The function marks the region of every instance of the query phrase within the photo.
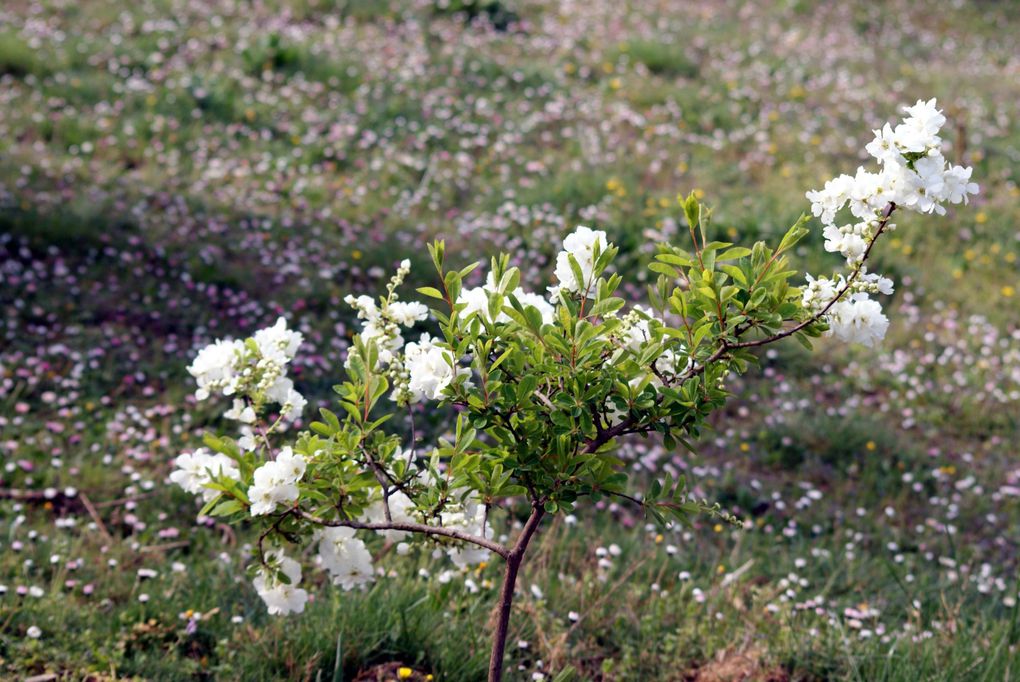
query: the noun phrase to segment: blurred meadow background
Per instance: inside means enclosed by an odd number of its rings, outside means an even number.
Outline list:
[[[270,618],[244,574],[246,536],[197,517],[196,502],[166,481],[172,459],[217,426],[212,406],[195,406],[185,367],[195,349],[221,336],[243,336],[283,315],[307,338],[295,362],[299,390],[327,406],[354,326],[344,295],[379,292],[400,258],[411,258],[413,285],[432,284],[425,242],[445,236],[456,262],[466,263],[505,249],[530,281],[546,283],[562,236],[579,223],[603,229],[622,250],[617,268],[645,269],[657,242],[686,238],[676,194],[693,190],[715,208],[715,238],[742,243],[778,237],[808,206],[803,192],[863,162],[870,132],[920,98],[937,97],[949,120],[947,158],[974,166],[978,204],[937,220],[906,216],[878,254],[880,270],[897,276],[889,337],[877,351],[826,343],[811,356],[794,344],[762,355],[763,370],[734,385],[735,396],[694,455],[638,440],[625,448],[636,477],[683,472],[698,492],[746,521],[742,529],[701,521],[663,532],[626,508],[602,504],[544,529],[524,570],[508,655],[517,679],[553,679],[569,665],[585,680],[987,680],[1020,678],[1020,456],[1020,121],[1020,5],[1010,2],[743,0],[292,0],[4,0],[0,10],[0,679],[388,680],[393,679],[476,680],[484,676],[498,565],[451,575],[440,561],[398,561],[365,592],[341,593],[312,574],[313,602],[302,617]],[[818,271],[840,259],[824,252],[818,226],[799,252],[799,268]]]

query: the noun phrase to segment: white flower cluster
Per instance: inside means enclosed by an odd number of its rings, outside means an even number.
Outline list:
[[[476,498],[468,498],[458,505],[451,507],[440,515],[441,525],[445,527],[455,529],[479,537],[490,539],[494,536],[494,530],[487,521],[485,507]],[[451,546],[447,551],[448,556],[459,568],[463,568],[480,563],[488,559],[490,552],[486,549],[472,544],[460,543],[455,546]]]
[[[492,321],[489,311],[489,294],[500,293],[505,294],[494,280],[494,275],[491,271],[487,276],[486,285],[462,290],[456,303],[466,305],[461,314],[465,317],[476,314],[491,322],[505,323],[510,321],[509,316],[502,312],[497,315],[496,319]],[[511,292],[523,306],[537,308],[544,324],[550,324],[554,321],[555,311],[554,305],[540,295],[525,290],[518,286]]]
[[[344,300],[357,310],[359,319],[364,320],[360,334],[362,342],[374,342],[379,354],[376,369],[383,369],[391,379],[394,387],[391,398],[399,403],[420,401],[425,398],[435,399],[450,382],[454,373],[451,364],[446,362],[447,353],[435,344],[429,334],[425,333],[417,343],[405,344],[400,327],[410,327],[428,317],[428,307],[418,302],[399,302],[396,291],[410,271],[410,261],[405,259],[389,282],[386,297],[381,299],[381,306],[369,296],[349,296]],[[413,370],[415,388],[411,388]]]
[[[219,340],[201,349],[188,370],[198,384],[196,398],[203,401],[215,392],[228,396],[240,395],[244,397],[234,399],[231,409],[225,413],[224,417],[249,425],[257,421],[256,407],[270,401],[279,405],[281,418],[293,421],[299,418],[307,403],[304,397],[294,389],[293,381],[285,375],[286,367],[294,357],[303,339],[302,334],[287,328],[286,320],[281,316],[273,326],[257,331],[254,336],[246,341],[234,340]],[[254,449],[254,440],[250,428],[243,429],[245,436],[240,443],[246,449]]]
[[[302,574],[300,564],[279,551],[267,554],[267,563],[285,576],[289,583],[279,579],[275,572],[266,566],[260,567],[253,581],[255,589],[266,605],[270,615],[285,615],[291,613],[302,613],[308,598],[307,590],[296,587],[301,582]]]
[[[407,344],[402,362],[406,372],[406,385],[398,386],[396,394],[403,392],[410,402],[419,402],[423,400],[437,400],[441,398],[444,391],[458,375],[469,375],[471,370],[464,368],[459,368],[450,351],[438,345],[428,333],[423,333],[419,341]]]
[[[291,447],[285,446],[275,459],[266,462],[253,472],[253,484],[247,492],[251,505],[250,510],[252,517],[273,513],[279,505],[291,505],[296,501],[299,495],[297,484],[306,472],[307,462],[303,456],[293,451]]]
[[[415,323],[427,319],[428,309],[424,304],[417,302],[403,302],[398,300],[395,290],[401,285],[410,271],[410,261],[406,259],[401,262],[397,271],[390,281],[387,288],[387,296],[383,298],[380,305],[371,297],[364,295],[356,297],[349,295],[343,300],[358,311],[358,318],[364,321],[360,333],[363,342],[375,341],[379,352],[379,367],[385,367],[391,364],[405,343],[399,327],[412,327]]]
[[[628,351],[635,355],[641,354],[644,346],[654,340],[653,331],[654,326],[663,326],[662,321],[656,317],[654,311],[636,304],[621,320],[622,326],[617,333],[622,347],[621,352]],[[683,344],[676,344],[674,348],[668,347],[664,349],[654,363],[655,376],[652,380],[653,385],[661,385],[660,375],[668,379],[682,374],[691,366],[692,362]],[[631,384],[639,384],[643,377],[636,377]],[[666,337],[664,341],[668,343],[670,338]]]
[[[188,369],[189,373],[197,380],[198,388],[195,395],[198,400],[203,400],[209,397],[214,390],[228,396],[236,393],[242,379],[240,368],[244,366],[245,346],[241,340],[217,340],[200,351]]]
[[[831,333],[846,341],[872,346],[884,337],[889,323],[878,302],[870,294],[892,292],[892,280],[864,271],[863,262],[880,229],[890,230],[895,227],[888,223],[889,212],[895,207],[922,213],[946,214],[945,203],[967,203],[969,195],[979,192],[978,186],[970,181],[972,169],[948,163],[942,154],[939,132],[946,120],[933,98],[905,108],[907,116],[894,128],[889,124],[874,132],[876,138],[865,147],[881,166],[880,172],[869,172],[860,166],[854,176],[842,175],[826,182],[822,190],[806,192],[814,214],[823,221],[826,251],[841,253],[852,273],[849,278],[809,278],[801,300],[808,310],[816,314],[823,311]],[[835,217],[846,206],[857,221],[837,226]],[[845,291],[840,300],[830,306],[831,301]]]
[[[247,427],[247,434],[238,443],[250,451],[254,446],[244,446],[245,439],[256,440],[252,427],[258,420],[261,404],[274,398],[281,386],[289,393],[294,387],[283,374],[303,339],[300,334],[288,330],[283,318],[272,327],[260,331],[246,341],[219,341],[201,350],[189,369],[198,381],[202,400],[214,392],[238,396],[225,415]],[[248,511],[254,518],[292,509],[301,500],[301,484],[312,460],[286,445],[270,460],[253,469],[251,480],[241,480],[240,468],[232,457],[202,448],[178,456],[170,480],[193,494],[201,495],[207,503],[214,503],[222,492],[209,486],[227,479],[247,485]],[[407,387],[416,399],[437,399],[456,377],[471,370],[457,367],[449,352],[426,334],[389,358],[389,363],[403,371],[406,363]],[[375,579],[372,555],[354,528],[326,527],[316,534],[319,565],[330,574],[333,582],[346,590],[365,586]],[[277,549],[267,552],[252,582],[272,615],[302,613],[309,596],[299,585],[302,575],[300,564]],[[367,298],[352,300],[372,339],[375,330],[384,330],[375,337],[387,339],[398,352],[404,341],[393,342],[397,326],[410,326],[427,316],[427,309],[421,304],[396,302],[393,290],[380,307]],[[446,506],[439,514],[438,524],[488,538],[495,536],[484,507],[476,498]],[[399,489],[367,505],[361,521],[373,523],[397,522],[422,523],[422,519],[415,516],[415,502]],[[442,549],[459,568],[486,560],[489,551],[448,541]],[[409,533],[397,530],[380,530],[376,533],[399,544],[396,551],[405,555],[411,548],[404,540]],[[392,289],[399,285],[409,269],[406,260],[391,282]],[[260,430],[258,438],[269,450],[268,431]],[[239,493],[223,499],[243,498]],[[544,315],[549,311],[535,304]],[[516,292],[527,302],[527,294]],[[542,300],[550,312],[552,305]]]
[[[374,341],[379,351],[379,365],[386,368],[393,381],[394,389],[391,396],[398,403],[440,399],[447,388],[460,376],[469,376],[470,370],[460,367],[451,352],[429,334],[423,334],[417,342],[405,343],[400,333],[400,325],[410,326],[427,316],[427,308],[421,304],[397,302],[393,291],[403,280],[409,269],[409,261],[405,261],[391,282],[388,295],[380,306],[368,296],[348,296],[345,300],[358,310],[358,318],[365,320],[361,333],[361,339]],[[488,299],[492,294],[513,295],[523,306],[536,308],[544,324],[553,323],[556,312],[555,302],[561,290],[594,296],[596,292],[590,290],[597,256],[609,247],[605,233],[580,226],[563,240],[564,251],[557,256],[556,275],[560,284],[549,288],[553,301],[519,287],[506,292],[490,271],[483,286],[462,289],[455,303],[462,306],[460,313],[464,319],[477,315],[488,322],[506,323],[511,320],[505,312],[498,312],[493,319]],[[570,262],[570,255],[574,257],[581,271],[581,281],[576,277]]]
[[[322,530],[319,534],[319,559],[322,565],[330,574],[334,583],[346,591],[366,585],[374,580],[372,557],[363,541],[355,537],[355,530],[347,527],[331,527]]]
[[[205,502],[209,502],[218,495],[219,491],[207,487],[214,479],[225,478],[239,480],[240,473],[234,461],[227,456],[219,453],[214,454],[203,448],[198,448],[194,452],[181,454],[175,460],[176,469],[170,474],[170,480],[191,494],[201,494]]]
[[[585,226],[578,226],[576,230],[563,240],[563,250],[557,255],[555,271],[559,284],[549,289],[554,300],[558,298],[560,289],[573,293],[585,294],[589,297],[595,297],[592,281],[596,259],[596,251],[599,255],[609,247],[605,231],[592,230]],[[570,262],[570,256],[574,257],[581,271],[582,278],[579,282]]]
[[[941,153],[942,141],[938,134],[946,120],[933,99],[927,102],[921,101],[904,109],[908,115],[894,130],[888,123],[883,129],[874,131],[875,139],[865,148],[883,167],[877,174],[859,167],[855,176],[842,175],[827,182],[822,190],[808,192],[806,196],[811,201],[813,213],[827,225],[832,225],[838,212],[847,204],[854,216],[866,222],[874,221],[890,202],[902,208],[919,212],[945,214],[944,203],[967,203],[969,195],[978,193],[979,187],[970,181],[972,169],[949,164]]]
[[[389,507],[390,517],[389,521],[403,523],[412,523],[418,521],[410,514],[415,505],[408,496],[401,491],[392,492],[385,504],[381,498],[368,507],[365,512],[365,521],[375,523],[382,523],[387,521],[385,508]],[[407,536],[406,532],[394,530],[377,531],[375,532],[391,541],[398,541]],[[402,456],[399,450],[393,457],[398,459]]]

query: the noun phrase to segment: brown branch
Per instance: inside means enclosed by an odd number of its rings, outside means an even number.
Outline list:
[[[107,543],[112,544],[113,539],[107,529],[96,509],[91,502],[88,497],[84,492],[79,492],[79,498],[103,537]]]
[[[500,593],[500,599],[498,607],[498,617],[490,657],[488,676],[489,682],[501,682],[503,675],[503,663],[510,616],[518,572],[528,546],[539,526],[545,513],[542,505],[536,503],[516,543],[506,556],[506,566],[504,578]]]
[[[680,383],[703,372],[708,366],[718,360],[731,350],[763,346],[793,335],[820,320],[850,289],[862,271],[863,266],[871,252],[874,245],[887,226],[891,216],[897,207],[895,203],[890,202],[883,211],[882,216],[878,229],[867,247],[857,268],[848,278],[844,285],[830,301],[819,311],[806,320],[796,325],[774,335],[760,339],[738,343],[730,343],[725,341],[701,364],[692,367],[678,378]]]
[[[723,347],[730,349],[748,348],[765,345],[790,336],[817,322],[848,292],[862,271],[864,263],[867,259],[874,245],[888,224],[889,219],[896,208],[896,204],[890,201],[884,209],[877,231],[869,243],[856,269],[847,279],[844,285],[832,300],[827,303],[823,308],[808,319],[790,328],[769,337],[740,343],[730,344],[724,342]]]
[[[383,531],[390,530],[447,537],[476,545],[493,552],[505,559],[509,557],[511,550],[504,546],[486,538],[440,526],[433,526],[412,522],[361,522],[350,520],[326,520],[296,508],[295,512],[302,518],[314,524],[326,527],[345,527],[357,530],[364,530]]]

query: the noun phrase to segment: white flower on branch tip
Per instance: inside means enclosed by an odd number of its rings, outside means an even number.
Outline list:
[[[231,395],[236,391],[238,379],[238,370],[245,351],[244,342],[237,340],[219,340],[201,349],[187,370],[196,380],[198,387],[195,398],[202,400],[208,398],[212,391],[219,391],[226,395]]]
[[[908,115],[900,126],[916,131],[918,135],[927,139],[926,147],[935,147],[941,142],[937,135],[947,120],[941,110],[937,109],[937,100],[933,98],[927,101],[919,100],[912,106],[904,107],[904,111]]]
[[[253,424],[257,419],[254,409],[243,400],[239,399],[234,399],[231,409],[224,413],[224,417],[227,419],[238,421],[244,424]]]
[[[235,462],[226,455],[218,453],[214,454],[209,452],[206,448],[199,448],[191,453],[184,453],[175,458],[176,469],[170,474],[170,480],[186,491],[193,494],[201,494],[205,502],[212,501],[220,492],[206,487],[216,478],[227,478],[238,480],[241,476]]]
[[[300,417],[307,403],[306,399],[294,389],[293,381],[286,377],[279,377],[266,392],[266,397],[281,406],[281,417],[290,420],[294,420]]]
[[[289,583],[280,580],[275,572],[264,566],[260,567],[253,581],[255,589],[266,605],[269,615],[283,615],[303,612],[308,596],[307,590],[296,587],[300,582],[302,577],[300,563],[286,556],[280,550],[267,554],[267,562],[274,568],[287,577]]]
[[[254,472],[253,485],[249,487],[248,497],[251,504],[250,511],[252,517],[273,513],[279,505],[291,505],[298,499],[299,490],[296,484],[304,475],[307,464],[305,459],[288,446],[283,448],[275,460],[266,462]]]
[[[862,264],[880,229],[891,230],[894,226],[887,221],[893,207],[924,213],[946,214],[944,203],[966,203],[969,195],[979,192],[978,186],[970,181],[972,169],[949,165],[941,153],[939,131],[946,120],[933,98],[905,108],[907,117],[894,128],[889,123],[874,132],[875,136],[865,149],[882,164],[882,171],[876,174],[859,167],[855,176],[841,175],[825,183],[823,190],[809,191],[806,195],[812,206],[812,212],[823,221],[826,250],[844,255],[851,270],[848,279],[808,278],[808,285],[803,289],[802,304],[814,316],[826,309],[825,319],[833,335],[845,340],[872,346],[884,337],[889,323],[878,302],[871,300],[869,294],[893,292],[892,280],[866,271]],[[845,206],[863,222],[835,227],[835,217]],[[848,295],[838,301],[834,300],[844,289]]]
[[[378,320],[380,316],[379,309],[375,301],[372,297],[365,295],[358,296],[348,295],[343,299],[346,303],[357,310],[357,318],[369,321]]]
[[[355,530],[345,527],[330,527],[319,531],[319,559],[323,567],[329,572],[334,583],[346,591],[369,584],[374,580],[372,557],[362,540],[355,537]]]
[[[609,246],[605,232],[593,230],[585,226],[578,226],[575,231],[566,237],[563,242],[563,250],[557,255],[555,273],[559,283],[558,287],[574,293],[582,293],[587,291],[589,297],[593,297],[595,293],[591,289],[595,260],[596,249],[602,254]],[[574,257],[581,271],[582,281],[578,282],[570,262],[570,256]]]
[[[418,341],[407,344],[404,357],[404,364],[408,374],[407,388],[413,401],[430,400],[437,400],[441,398],[444,391],[458,375],[470,374],[470,370],[456,367],[450,351],[435,344],[430,336],[426,332]]]
[[[395,361],[398,351],[405,345],[400,330],[400,326],[409,327],[428,318],[428,307],[419,302],[405,302],[397,300],[396,288],[400,285],[410,269],[409,261],[405,259],[389,284],[387,297],[380,299],[382,304],[377,304],[375,300],[365,295],[357,296],[349,295],[343,300],[357,310],[357,317],[365,322],[359,336],[363,342],[374,342],[378,352],[376,368],[386,368]],[[350,356],[344,366],[350,367]]]
[[[890,202],[907,209],[923,213],[945,214],[944,202],[959,203],[967,201],[968,195],[978,193],[978,185],[969,182],[971,169],[958,166],[949,167],[940,151],[941,140],[938,136],[939,129],[945,122],[945,118],[937,108],[935,100],[921,101],[906,109],[909,116],[894,129],[888,124],[875,132],[875,138],[865,149],[883,165],[882,173],[871,173],[860,167],[855,176],[842,175],[826,182],[822,190],[810,191],[806,195],[812,206],[812,212],[826,225],[833,224],[836,214],[849,202],[850,212],[864,220],[871,220]]]
[[[279,317],[274,326],[262,329],[256,332],[253,337],[261,355],[265,358],[269,358],[281,365],[289,363],[295,356],[303,340],[303,335],[299,332],[288,329],[285,317]]]
[[[829,310],[827,316],[830,327],[830,333],[844,341],[852,343],[860,343],[868,347],[873,347],[884,338],[889,325],[888,318],[883,314],[881,304],[871,298],[865,293],[855,293],[850,298],[837,301]]]

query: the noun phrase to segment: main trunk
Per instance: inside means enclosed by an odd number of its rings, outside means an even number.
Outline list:
[[[506,560],[506,565],[503,583],[501,588],[496,627],[493,637],[488,676],[489,682],[501,682],[503,676],[504,656],[510,616],[517,577],[526,550],[531,539],[538,527],[544,514],[543,506],[535,505],[521,534]]]
[[[512,557],[507,560],[504,578],[500,594],[498,617],[491,650],[488,678],[489,682],[498,682],[502,681],[504,654],[514,591],[521,560]]]

